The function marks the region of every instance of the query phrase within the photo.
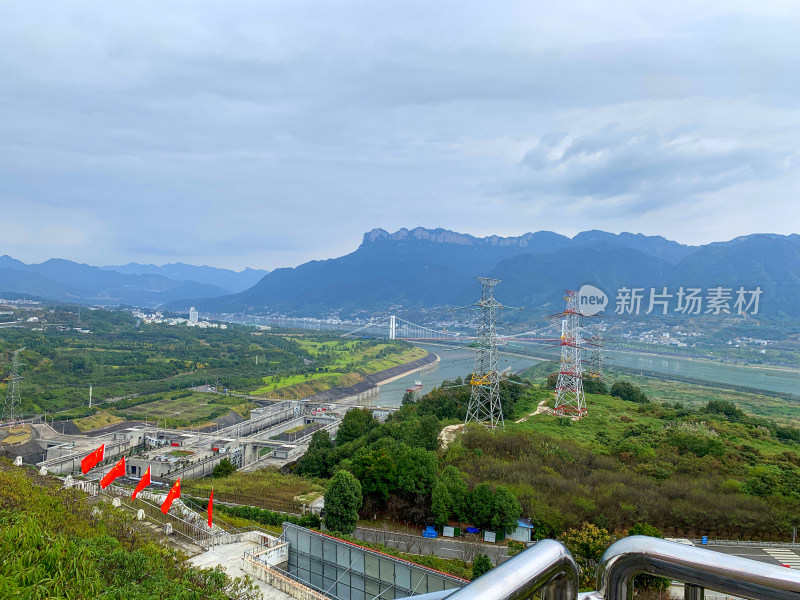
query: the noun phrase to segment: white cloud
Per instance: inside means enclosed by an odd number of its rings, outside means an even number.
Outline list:
[[[476,234],[517,234],[530,229],[634,229],[680,239],[688,231],[678,214],[715,212],[713,237],[733,237],[748,222],[767,230],[785,230],[799,187],[791,173],[800,140],[800,13],[795,2],[661,3],[576,1],[552,4],[507,1],[301,2],[222,1],[117,4],[83,1],[56,4],[32,0],[0,5],[0,209],[9,221],[30,229],[28,212],[10,199],[25,198],[71,230],[30,245],[28,236],[3,236],[0,251],[28,259],[53,255],[96,263],[135,260],[203,262],[224,266],[284,266],[354,248],[371,227],[440,226]],[[747,197],[772,205],[754,221]],[[528,168],[517,165],[528,152]],[[615,135],[602,128],[617,123]]]

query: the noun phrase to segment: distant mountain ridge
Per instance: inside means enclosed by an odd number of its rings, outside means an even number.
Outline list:
[[[774,317],[800,318],[800,235],[756,234],[701,246],[687,246],[662,237],[628,233],[614,234],[596,230],[582,232],[571,238],[544,230],[513,237],[490,236],[482,238],[443,229],[415,228],[388,232],[382,229],[369,230],[356,250],[344,256],[273,271],[248,290],[225,297],[169,303],[169,308],[183,309],[191,302],[210,312],[273,312],[306,316],[339,309],[349,312],[383,310],[393,307],[412,309],[470,304],[478,291],[473,276],[492,276],[503,280],[496,293],[504,302],[542,311],[555,310],[563,304],[563,290],[591,282],[613,294],[618,287],[693,286],[707,288],[715,286],[762,288],[765,300],[762,313]]]
[[[166,264],[159,266],[132,262],[124,265],[101,266],[105,270],[111,270],[125,274],[141,275],[146,274],[160,275],[176,281],[193,281],[204,284],[216,286],[230,293],[235,293],[243,291],[253,286],[270,271],[259,269],[246,268],[238,272],[234,270],[212,267],[206,265],[196,266],[179,262]]]
[[[162,275],[146,274],[127,274],[62,259],[53,259],[37,264],[27,264],[5,255],[0,257],[0,292],[11,292],[34,295],[61,301],[115,306],[122,304],[149,307],[155,307],[179,298],[206,298],[224,295],[229,291],[218,286],[194,281],[173,280]]]
[[[471,304],[479,291],[473,276],[491,276],[502,280],[496,293],[503,302],[539,312],[554,312],[563,306],[563,291],[589,282],[605,290],[611,297],[619,287],[667,287],[674,292],[681,286],[707,289],[718,286],[764,290],[760,316],[800,320],[800,235],[755,234],[699,246],[688,246],[657,236],[628,233],[615,234],[596,230],[582,232],[571,238],[545,230],[512,237],[490,236],[481,238],[444,229],[414,228],[390,233],[380,228],[367,232],[358,248],[347,255],[274,270],[264,275],[256,270],[233,271],[175,263],[159,267],[134,263],[117,267],[96,267],[55,259],[31,266],[7,256],[0,257],[0,292],[17,292],[61,300],[116,305],[163,306],[169,310],[186,311],[193,304],[206,313],[276,313],[309,317],[341,310],[342,314],[361,314],[390,309],[420,309]],[[256,283],[236,293],[207,281],[222,281],[237,275],[243,287],[248,277]],[[205,281],[178,280],[167,276],[205,276]]]

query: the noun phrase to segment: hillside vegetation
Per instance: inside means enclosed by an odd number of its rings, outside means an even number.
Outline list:
[[[589,416],[578,422],[545,414],[531,415],[541,403],[552,403],[553,393],[545,387],[517,381],[504,382],[500,391],[507,429],[495,433],[473,425],[442,450],[436,437],[443,424],[463,421],[470,389],[459,380],[447,383],[393,414],[383,425],[376,422],[367,411],[348,412],[334,442],[319,431],[295,472],[314,477],[329,477],[342,468],[355,474],[364,493],[362,519],[379,514],[398,521],[422,524],[470,523],[482,528],[506,529],[518,515],[533,519],[537,537],[556,537],[587,522],[618,533],[638,523],[649,523],[670,536],[709,536],[749,539],[786,539],[800,520],[800,429],[746,414],[729,401],[712,400],[695,409],[680,403],[653,403],[631,382],[619,382],[611,390],[634,400],[627,400],[604,393],[588,394]],[[589,388],[602,392],[606,386],[588,381]]]
[[[113,424],[122,420],[165,420],[169,427],[202,427],[234,411],[246,419],[254,406],[246,398],[191,392],[188,388],[205,384],[272,398],[299,398],[321,391],[362,381],[367,375],[423,357],[425,351],[400,341],[344,340],[332,333],[261,331],[233,324],[227,329],[199,329],[176,325],[137,323],[129,313],[62,306],[51,308],[37,306],[14,309],[14,318],[39,320],[13,328],[0,328],[0,395],[4,396],[12,351],[24,346],[21,391],[23,411],[28,414],[46,412],[57,420],[77,419],[76,426],[83,431]],[[93,385],[93,406],[88,408],[89,386]]]
[[[96,503],[98,512],[88,505],[83,494],[73,490],[62,490],[57,480],[39,476],[12,466],[5,460],[0,460],[0,551],[4,557],[0,567],[0,597],[35,599],[55,598],[76,599],[113,598],[117,600],[149,600],[153,598],[196,600],[257,599],[256,590],[242,580],[230,581],[221,568],[206,570],[191,566],[184,555],[160,544],[152,533],[126,514],[104,503]]]

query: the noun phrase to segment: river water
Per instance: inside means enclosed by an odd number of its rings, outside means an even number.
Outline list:
[[[607,364],[611,367],[618,366],[670,375],[695,379],[718,384],[747,387],[752,389],[796,395],[800,395],[800,370],[780,367],[765,367],[736,365],[706,360],[686,359],[634,353],[609,351],[605,354],[613,360]]]
[[[740,366],[703,360],[687,359],[621,352],[607,351],[609,367],[619,366],[642,371],[695,379],[717,384],[738,386],[771,392],[800,395],[800,371],[780,368]],[[414,384],[415,380],[421,380],[423,385],[422,393],[426,393],[446,379],[452,380],[459,376],[464,377],[473,370],[474,353],[468,349],[443,347],[438,345],[415,344],[441,357],[439,368],[433,371],[411,374],[381,386],[378,397],[371,399],[371,404],[388,407],[399,406],[405,390]],[[538,359],[514,355],[500,354],[498,368],[502,370],[511,367],[512,372],[519,372],[538,363]],[[552,358],[558,359],[555,353]]]
[[[421,394],[429,392],[434,387],[438,387],[444,379],[455,380],[459,375],[463,378],[472,372],[474,364],[474,352],[466,349],[414,343],[414,344],[440,356],[439,368],[432,371],[414,373],[380,386],[380,391],[378,397],[370,399],[370,404],[388,407],[400,406],[405,390],[413,385],[416,380],[422,381],[423,387]],[[523,357],[500,354],[498,360],[498,369],[502,371],[510,367],[513,372],[522,371],[539,362],[536,358]]]
[[[647,373],[654,373],[704,381],[714,384],[738,386],[768,392],[800,396],[800,369],[735,365],[714,361],[661,356],[628,352],[606,351],[605,355],[609,358],[608,367],[624,367]],[[444,347],[439,345],[415,344],[437,354],[441,360],[438,370],[408,375],[380,387],[380,394],[373,402],[379,406],[398,406],[406,389],[418,379],[422,381],[424,393],[441,384],[442,380],[463,377],[473,370],[474,353],[467,349]],[[501,354],[499,360],[500,370],[510,367],[516,373],[538,363],[539,359]],[[342,329],[342,324],[310,323],[302,321],[273,322],[278,325],[326,330]],[[551,360],[558,360],[558,352],[554,349]]]

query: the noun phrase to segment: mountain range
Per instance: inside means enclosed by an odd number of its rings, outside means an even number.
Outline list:
[[[0,257],[0,292],[28,294],[61,301],[104,305],[108,306],[131,305],[146,307],[156,307],[180,298],[209,298],[235,293],[249,288],[268,272],[246,269],[241,272],[204,266],[199,267],[178,263],[159,266],[132,263],[117,267],[97,267],[61,259],[53,259],[37,264],[28,264],[5,255]]]
[[[684,245],[662,237],[628,233],[614,234],[596,230],[583,232],[571,238],[544,230],[515,237],[477,237],[441,229],[418,228],[391,233],[379,228],[366,233],[360,246],[347,256],[321,261],[311,261],[295,268],[275,269],[247,291],[223,297],[169,303],[173,309],[185,309],[191,301],[207,312],[271,312],[302,316],[340,309],[344,314],[361,310],[384,310],[393,307],[412,309],[472,304],[481,292],[473,276],[488,276],[503,280],[496,288],[497,297],[505,303],[545,314],[563,308],[563,291],[589,282],[608,292],[612,302],[616,291],[622,287],[665,288],[674,295],[680,287],[727,288],[763,289],[759,315],[775,318],[800,318],[800,235],[756,234],[700,246]]]
[[[239,272],[176,263],[160,267],[131,263],[123,266],[93,267],[56,259],[30,266],[8,257],[0,257],[0,291],[28,293],[50,298],[106,304],[163,305],[167,310],[184,311],[191,305],[210,313],[251,313],[311,316],[338,312],[346,314],[394,309],[421,309],[472,304],[481,292],[474,276],[487,276],[502,279],[495,292],[501,301],[542,315],[563,309],[563,291],[589,283],[606,291],[612,301],[619,288],[666,288],[674,295],[680,287],[697,287],[706,290],[720,286],[733,289],[762,290],[759,315],[774,319],[800,320],[800,235],[755,234],[698,246],[684,245],[662,237],[628,233],[615,234],[594,230],[567,237],[546,230],[514,237],[489,236],[481,238],[447,230],[419,228],[389,232],[377,228],[365,234],[359,247],[348,255],[265,272],[249,269]]]

